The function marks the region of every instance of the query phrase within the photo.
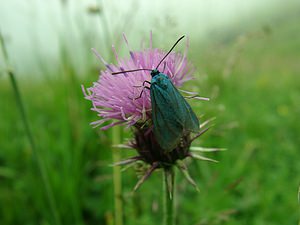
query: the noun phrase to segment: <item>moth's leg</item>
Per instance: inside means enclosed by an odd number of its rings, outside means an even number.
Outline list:
[[[143,85],[132,86],[135,87],[145,87],[145,83],[150,84],[151,86],[151,82],[146,80],[141,84]]]
[[[151,82],[146,80],[144,81],[143,81],[142,85],[138,86],[133,86],[136,87],[143,87],[143,88],[140,94],[137,98],[131,98],[129,99],[135,100],[141,98],[142,95],[145,89],[145,88],[149,90],[150,90],[150,87],[144,85],[146,84],[146,83],[151,85]]]
[[[151,85],[151,82],[146,80],[143,82],[143,86],[146,87],[145,84],[146,83]]]
[[[135,98],[128,97],[129,99],[134,100],[141,98],[142,95],[145,89],[145,88],[149,90],[150,90],[150,87],[144,86],[143,87],[142,91],[141,91],[139,96]]]
[[[150,87],[144,86],[141,92],[140,91],[140,95],[136,98],[133,99],[135,100],[141,98],[142,95],[145,89],[151,90],[150,89]]]
[[[164,73],[166,66],[166,62],[164,62],[164,64],[163,73]]]

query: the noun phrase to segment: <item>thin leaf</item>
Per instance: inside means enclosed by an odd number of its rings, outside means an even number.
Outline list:
[[[130,149],[134,150],[131,146],[124,144],[119,144],[115,145],[112,145],[113,148],[117,148]]]
[[[145,173],[143,177],[138,181],[133,190],[135,192],[145,181],[152,173],[158,166],[159,165],[158,162],[154,162],[151,166]]]
[[[168,191],[169,195],[170,200],[171,199],[173,198],[174,182],[174,173],[173,168],[169,169],[166,169],[164,170],[166,182],[166,187]]]
[[[135,157],[128,158],[128,159],[117,162],[111,165],[112,166],[127,165],[135,162],[142,159],[142,157],[140,156],[133,156]]]
[[[194,186],[197,191],[200,192],[200,191],[196,183],[192,178],[189,173],[189,172],[186,166],[183,161],[179,160],[176,163],[176,164],[179,169],[183,174],[186,179],[190,184]]]
[[[121,169],[121,172],[123,172],[127,170],[137,164],[133,163],[131,163],[126,165]],[[136,161],[136,163],[137,163],[137,162]]]
[[[205,129],[200,131],[199,133],[190,140],[190,144],[191,143],[196,139],[207,131],[210,127],[209,127]]]
[[[192,151],[207,152],[214,152],[221,151],[225,151],[228,149],[224,148],[209,148],[201,147],[194,146],[190,147],[191,152]]]
[[[190,153],[190,156],[196,159],[207,161],[218,163],[219,162],[213,159],[202,156],[194,153]]]
[[[205,97],[201,97],[198,95],[192,95],[190,96],[184,96],[184,98],[189,99],[194,99],[208,101],[211,99]]]
[[[178,90],[186,94],[195,95],[199,94],[197,93],[199,92],[194,92],[188,91],[181,89],[178,88]]]
[[[200,128],[202,128],[212,121],[216,119],[216,117],[214,117],[212,118],[207,120],[202,123],[201,122]]]

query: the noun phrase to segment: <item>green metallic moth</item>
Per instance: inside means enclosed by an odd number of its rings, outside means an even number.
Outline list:
[[[173,84],[169,77],[165,74],[160,72],[158,68],[160,65],[184,36],[181,36],[176,42],[155,68],[156,69],[141,69],[113,72],[112,75],[143,70],[151,71],[151,82],[145,80],[143,83],[144,88],[150,89],[151,104],[152,112],[153,131],[156,139],[161,148],[168,152],[169,152],[176,148],[180,142],[182,137],[188,135],[192,132],[198,132],[200,128],[199,121],[197,117],[188,103]],[[150,88],[144,85],[146,83],[150,84]],[[142,96],[142,91],[140,95],[138,98]]]

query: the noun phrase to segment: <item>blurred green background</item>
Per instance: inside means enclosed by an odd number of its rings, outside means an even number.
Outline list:
[[[6,65],[4,55],[0,56],[0,224],[56,224],[48,199],[39,169],[38,163],[42,162],[55,206],[54,210],[62,224],[113,224],[113,192],[112,167],[111,130],[103,131],[92,129],[89,123],[98,119],[96,114],[90,111],[91,103],[83,98],[81,83],[88,87],[97,80],[99,71],[103,66],[90,51],[91,47],[95,47],[108,62],[114,62],[111,47],[113,43],[122,56],[128,56],[126,47],[122,40],[122,32],[126,32],[131,48],[140,50],[142,39],[147,47],[150,29],[153,31],[154,46],[167,50],[181,34],[187,34],[190,38],[189,60],[196,66],[195,81],[185,84],[184,89],[199,91],[202,96],[212,98],[209,102],[191,102],[195,111],[205,119],[216,117],[213,128],[198,140],[197,145],[208,147],[224,147],[229,151],[208,155],[221,161],[217,164],[189,161],[189,168],[201,191],[197,193],[178,173],[177,181],[176,224],[193,225],[220,224],[249,224],[253,225],[298,224],[299,206],[297,197],[300,178],[299,152],[300,114],[300,1],[220,1],[111,1],[49,1],[35,0],[27,1],[0,1],[0,30],[6,45],[10,63]],[[124,214],[124,224],[136,225],[161,224],[162,217],[161,198],[161,173],[157,172],[132,196],[131,191],[137,181],[137,173],[133,168],[122,173]],[[36,155],[28,139],[8,71],[14,70],[36,148]],[[123,130],[122,141],[130,137],[130,130]],[[135,153],[121,152],[124,158]],[[177,50],[185,49],[183,43],[177,46]]]

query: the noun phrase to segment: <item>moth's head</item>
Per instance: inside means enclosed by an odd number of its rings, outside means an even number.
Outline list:
[[[160,73],[157,69],[153,69],[151,72],[151,76],[153,77],[159,74]]]

